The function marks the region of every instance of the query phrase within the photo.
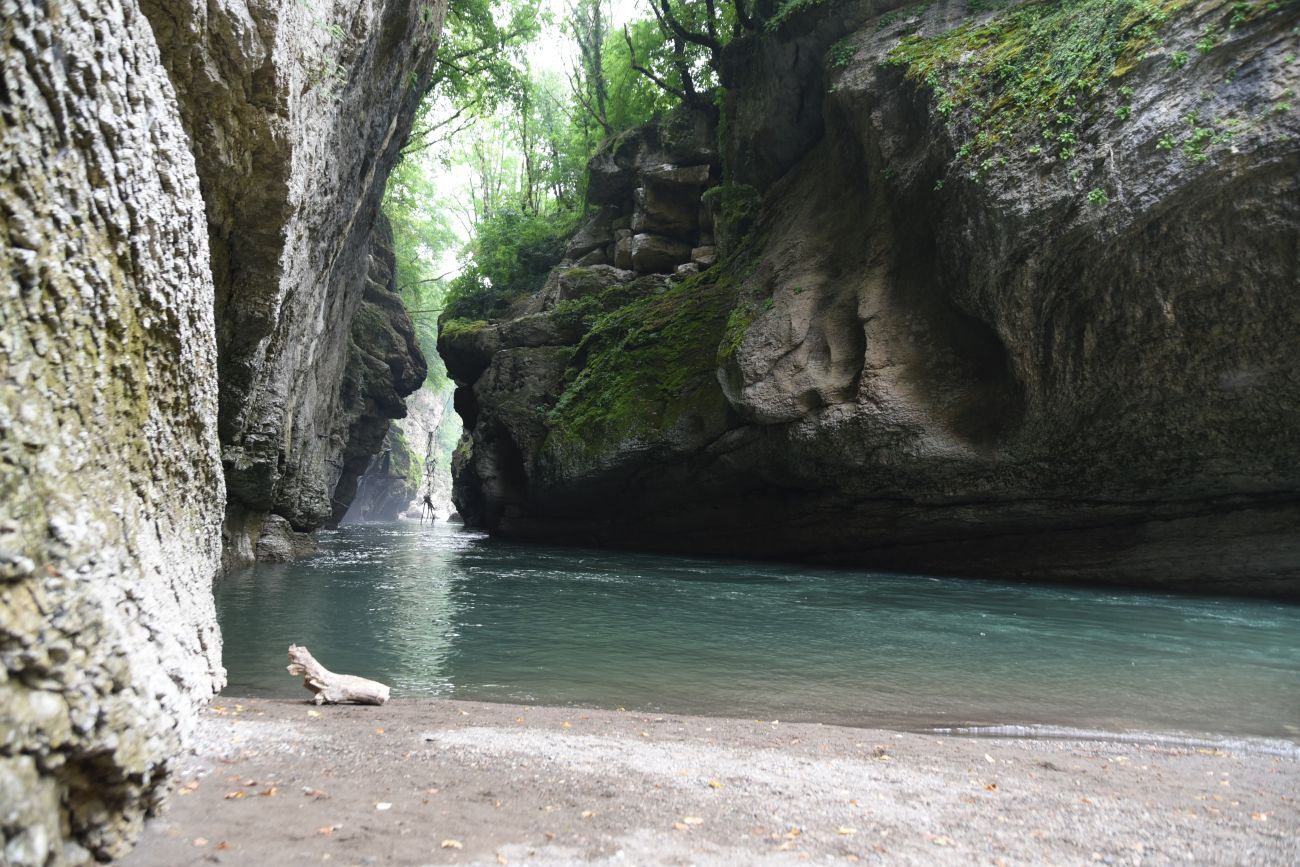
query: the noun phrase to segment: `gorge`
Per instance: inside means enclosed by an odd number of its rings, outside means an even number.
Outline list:
[[[407,311],[385,191],[435,77],[446,0],[0,0],[0,864],[79,864],[123,857],[168,791],[201,709],[225,685],[212,585],[223,571],[311,554],[314,532],[363,514],[394,518],[446,415],[445,401],[421,391],[417,424],[391,425],[444,362],[463,424],[451,495],[469,527],[500,538],[873,568],[899,573],[1300,599],[1300,6],[1293,2],[938,2],[759,0],[729,8],[726,41],[707,22],[714,90],[677,81],[685,105],[614,130],[580,169],[579,222],[526,264],[531,284],[488,279],[446,299],[436,345],[443,360],[425,358],[418,311]],[[660,73],[674,64],[671,34],[660,44]]]

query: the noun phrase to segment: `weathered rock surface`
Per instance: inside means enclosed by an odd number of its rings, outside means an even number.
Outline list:
[[[427,369],[412,323],[398,293],[391,229],[386,218],[381,216],[371,237],[370,265],[360,308],[353,319],[343,379],[340,385],[341,400],[332,422],[334,440],[346,443],[341,454],[342,470],[335,485],[330,526],[337,526],[348,510],[360,479],[379,454],[390,428],[390,420],[406,416],[405,397],[416,391],[425,380]]]
[[[69,864],[119,855],[162,796],[174,758],[188,737],[195,708],[224,682],[210,585],[221,558],[227,479],[226,552],[234,558],[302,556],[309,543],[300,532],[325,522],[359,448],[375,447],[424,369],[408,320],[391,294],[391,250],[383,279],[367,272],[384,263],[385,233],[374,231],[378,201],[428,75],[445,4],[410,0],[292,3],[275,0],[48,0],[3,0],[0,95],[0,258],[5,274],[0,312],[0,687],[0,864]]]
[[[368,282],[373,230],[386,179],[396,160],[433,63],[433,51],[446,3],[423,0],[299,3],[276,0],[223,0],[219,2],[143,0],[180,98],[183,119],[191,138],[206,203],[215,283],[221,382],[220,435],[230,501],[225,543],[228,563],[245,558],[267,514],[281,515],[301,532],[332,522],[345,510],[352,483],[382,439],[384,430],[359,428],[348,419],[376,410],[398,418],[404,410],[390,399],[391,383],[364,376],[357,391],[357,365],[349,346]],[[417,365],[418,349],[405,365]]]
[[[680,265],[690,261],[692,247],[708,242],[713,236],[712,213],[701,207],[701,195],[717,184],[720,172],[714,143],[716,135],[714,120],[706,111],[679,109],[660,122],[626,131],[610,141],[590,160],[588,199],[598,207],[569,243],[563,267],[610,265],[642,274],[671,273]]]
[[[171,85],[162,67],[148,22],[132,0],[49,2],[6,0],[0,6],[5,34],[0,50],[0,580],[0,863],[16,866],[73,864],[118,856],[160,798],[175,757],[192,728],[195,708],[224,683],[211,586],[219,561],[223,485],[217,438],[217,362],[206,229],[197,176]]]
[[[1074,113],[1050,121],[1047,145],[1006,133],[1001,141],[979,138],[987,117],[960,100],[962,81],[908,74],[910,60],[891,53],[909,33],[939,37],[973,17],[961,2],[881,17],[882,3],[829,3],[730,52],[726,153],[731,182],[703,202],[721,210],[715,228],[725,261],[677,286],[623,299],[577,344],[564,369],[500,377],[515,349],[504,340],[471,377],[476,428],[458,466],[457,503],[468,520],[502,535],[840,562],[902,570],[1047,580],[1080,580],[1296,596],[1300,591],[1300,371],[1292,346],[1300,321],[1300,120],[1291,102],[1300,68],[1283,46],[1293,42],[1294,6],[1262,7],[1241,21],[1227,2],[1180,7],[1121,75],[1081,90]],[[593,165],[593,189],[609,201],[638,188],[630,154],[653,136],[641,134],[617,143]],[[509,423],[521,387],[543,409],[527,428]]]

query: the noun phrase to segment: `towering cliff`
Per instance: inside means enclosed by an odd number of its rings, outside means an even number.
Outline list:
[[[516,307],[507,322],[448,323],[439,346],[461,388],[457,402],[473,432],[458,456],[457,502],[469,520],[502,535],[854,563],[904,570],[1285,594],[1300,594],[1300,368],[1290,346],[1300,320],[1300,132],[1296,4],[1211,2],[1071,3],[818,3],[728,47],[720,142],[724,184],[701,196],[724,259],[690,279],[562,265],[544,294]],[[690,166],[656,157],[618,163],[618,141],[593,161],[593,185],[636,188],[633,222],[650,218],[654,177]]]
[[[342,2],[271,0],[3,0],[0,4],[0,287],[0,864],[70,864],[120,855],[160,799],[197,707],[224,683],[211,586],[224,545],[235,560],[249,557],[266,521],[303,531],[330,520],[349,484],[425,374],[410,322],[393,290],[391,241],[377,217],[379,199],[429,75],[445,4],[413,0]]]
[[[0,293],[0,765],[0,862],[11,865],[65,864],[118,855],[158,797],[172,762],[190,728],[196,702],[210,696],[224,681],[210,585],[219,561],[223,487],[217,439],[217,360],[206,230],[199,184],[171,86],[161,66],[148,23],[131,2],[6,2],[0,5],[4,36],[0,49]]]
[[[179,96],[183,120],[192,140],[206,207],[215,286],[220,366],[219,432],[229,497],[225,537],[228,563],[250,560],[268,515],[278,515],[299,532],[326,525],[346,509],[354,477],[382,438],[387,419],[403,415],[400,399],[423,381],[400,371],[387,381],[365,374],[366,362],[351,351],[353,326],[366,295],[373,250],[392,245],[382,234],[372,237],[386,180],[398,157],[431,71],[446,3],[421,0],[312,1],[240,0],[167,2],[142,0]],[[389,304],[382,314],[398,332],[412,328],[400,306]],[[399,368],[424,368],[418,346],[410,342]]]

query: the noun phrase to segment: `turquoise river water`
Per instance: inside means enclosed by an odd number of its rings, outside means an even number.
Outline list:
[[[695,559],[507,543],[449,525],[400,524],[350,527],[322,536],[322,555],[296,564],[263,565],[222,579],[216,591],[231,696],[308,697],[284,668],[289,643],[306,644],[326,667],[392,683],[394,697],[441,697],[910,728],[1010,726],[1246,736],[1300,741],[1300,606],[1256,601],[908,576],[757,562]]]

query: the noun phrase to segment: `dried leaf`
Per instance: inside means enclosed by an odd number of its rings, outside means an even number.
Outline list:
[[[461,841],[453,839],[446,839],[441,842],[440,847],[444,849],[454,849],[459,850],[464,848],[463,844]]]
[[[196,837],[192,842],[194,847],[206,847],[208,844],[208,839],[201,837]]]
[[[985,791],[994,792],[998,790],[998,785],[995,783],[989,783],[984,786]]]
[[[334,832],[336,830],[342,827],[341,825],[334,824],[336,825],[329,825],[318,828],[317,834],[324,836],[331,836]]]
[[[219,851],[223,851],[231,848],[230,844],[226,841],[220,841],[214,848]]]
[[[385,729],[381,727],[378,727],[374,729],[374,733],[377,734],[381,735],[385,733]]]
[[[242,790],[237,790],[235,791],[229,792],[224,795],[224,800],[237,800],[247,798],[247,793]]]
[[[672,826],[674,830],[681,831],[688,831],[690,827],[680,822],[674,822]]]
[[[590,810],[583,810],[580,815],[581,818],[590,818],[595,815],[594,811]]]
[[[313,710],[308,710],[306,713],[309,718],[318,718],[321,716],[320,712]]]
[[[275,797],[278,793],[278,787],[275,786],[271,786],[257,793],[261,797]]]
[[[841,836],[852,836],[856,833],[856,829],[845,826],[840,826],[836,828],[837,834]]]
[[[995,762],[994,758],[988,754],[984,754],[984,758],[988,763],[992,764],[996,763]]]
[[[1267,821],[1268,819],[1269,813],[1265,812],[1252,812],[1251,815],[1251,819],[1257,821]]]
[[[697,826],[703,824],[703,818],[694,816],[686,816],[682,818],[682,822],[690,826]]]
[[[716,779],[710,779],[706,782],[708,786],[713,789],[720,789],[723,787],[721,782]]]

